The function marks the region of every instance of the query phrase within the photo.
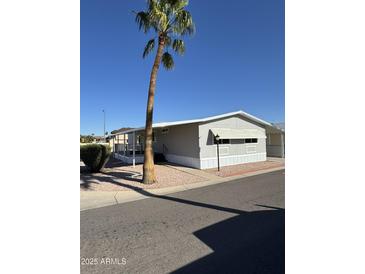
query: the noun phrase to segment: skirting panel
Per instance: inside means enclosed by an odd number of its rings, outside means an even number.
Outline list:
[[[165,157],[168,162],[179,164],[185,166],[196,168],[200,169],[200,162],[198,158],[195,158],[178,155],[172,154],[165,154]]]
[[[267,148],[267,156],[276,157],[282,157],[282,147],[279,145],[267,145],[266,150]]]
[[[220,166],[225,166],[234,165],[253,162],[266,161],[266,153],[255,153],[257,154],[236,155],[226,156],[222,156],[219,158],[220,162]],[[200,160],[200,168],[202,169],[206,169],[213,168],[217,167],[217,158],[204,158]]]
[[[129,164],[133,164],[133,157],[128,157],[123,155],[117,154],[119,153],[114,153],[114,156],[115,158],[120,160],[125,163]],[[142,156],[136,156],[135,159],[135,163],[138,164],[143,163],[144,161],[144,157]]]

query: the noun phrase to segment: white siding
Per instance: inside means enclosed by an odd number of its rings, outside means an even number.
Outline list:
[[[230,117],[201,124],[199,126],[199,135],[200,157],[200,169],[214,168],[217,167],[217,146],[212,143],[213,137],[210,131],[211,128],[220,128],[243,129],[256,129],[260,131],[265,135],[265,128],[261,125],[253,122],[240,116],[234,116]],[[266,159],[266,138],[259,138],[257,143],[243,143],[242,140],[231,140],[231,144],[220,144],[220,165],[222,166],[233,165],[252,162],[265,161]]]
[[[224,156],[220,156],[220,166],[224,166],[235,165],[245,163],[264,161],[266,160],[266,153],[256,153],[258,154],[238,155]],[[213,168],[217,167],[217,158],[215,157],[213,158],[205,158],[200,160],[200,168],[202,169],[206,169]]]

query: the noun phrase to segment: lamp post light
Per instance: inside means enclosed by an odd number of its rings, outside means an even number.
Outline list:
[[[220,137],[218,134],[214,136],[217,144],[217,163],[218,171],[220,171],[220,167],[219,156],[219,143]]]
[[[102,110],[104,118],[103,134],[104,138],[104,142],[106,142],[106,138],[105,133],[106,133],[105,128],[105,110],[104,109]]]

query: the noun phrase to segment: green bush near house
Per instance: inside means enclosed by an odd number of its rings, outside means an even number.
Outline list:
[[[89,168],[91,172],[99,172],[104,166],[108,160],[111,154],[111,150],[110,146],[103,145],[99,144],[89,144],[85,145],[80,145],[80,157],[84,164]]]

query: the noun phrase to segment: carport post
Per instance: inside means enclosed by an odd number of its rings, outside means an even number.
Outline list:
[[[215,138],[217,142],[217,163],[218,171],[220,171],[220,167],[219,156],[219,137],[218,133],[215,137]]]
[[[113,158],[115,158],[115,146],[114,142],[115,136],[113,136],[112,139],[112,145],[113,147],[112,148]]]
[[[133,131],[133,167],[135,167],[135,131]]]
[[[123,136],[124,136],[123,148],[124,146],[124,156],[128,156],[126,154],[126,135],[125,132]]]
[[[284,158],[284,153],[285,155],[284,148],[284,140],[282,132],[281,134],[281,157]]]

